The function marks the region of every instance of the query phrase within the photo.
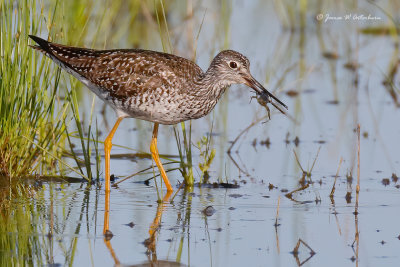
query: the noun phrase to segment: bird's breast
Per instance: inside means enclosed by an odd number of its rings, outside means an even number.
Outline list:
[[[115,109],[122,111],[127,116],[145,120],[162,124],[176,124],[183,121],[200,118],[208,114],[215,106],[217,104],[218,98],[205,96],[201,97],[193,94],[189,94],[187,90],[160,87],[124,99],[120,99],[112,101]]]

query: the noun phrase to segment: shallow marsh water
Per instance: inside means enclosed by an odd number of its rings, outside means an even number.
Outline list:
[[[260,1],[236,1],[219,4],[210,1],[197,3],[191,23],[198,28],[207,9],[197,49],[197,62],[205,70],[215,52],[227,47],[242,52],[250,59],[253,76],[269,87],[289,108],[289,113],[296,122],[274,111],[269,122],[266,117],[249,129],[233,146],[230,155],[226,153],[232,142],[250,124],[266,115],[265,109],[256,102],[250,89],[244,86],[232,86],[209,116],[192,122],[193,139],[195,143],[213,127],[212,146],[218,151],[210,169],[211,181],[237,183],[239,188],[198,187],[179,191],[172,203],[157,204],[157,191],[152,180],[148,186],[141,182],[153,175],[141,175],[123,182],[111,190],[110,229],[113,235],[108,241],[103,238],[104,191],[93,184],[39,181],[34,183],[35,189],[30,198],[23,197],[10,202],[2,224],[0,234],[3,245],[1,264],[23,262],[34,265],[111,266],[115,264],[135,265],[155,263],[158,258],[160,267],[175,261],[188,266],[347,266],[398,266],[400,244],[400,188],[395,176],[399,169],[400,110],[382,83],[388,74],[391,62],[399,59],[395,38],[387,35],[363,35],[358,30],[363,27],[387,25],[389,20],[375,5],[364,3],[356,7],[344,1],[342,6],[324,6],[321,11],[311,5],[305,15],[307,26],[303,31],[297,22],[293,31],[284,28],[291,17],[288,6]],[[126,118],[117,132],[113,143],[140,151],[149,151],[151,123]],[[111,172],[120,178],[151,166],[150,159],[124,158],[111,160]],[[159,149],[162,154],[178,155],[172,127],[160,126]],[[318,13],[343,16],[349,13],[380,16],[381,20],[361,21],[357,20],[318,22],[314,19]],[[116,117],[109,107],[102,116],[103,104],[96,99],[95,114],[104,139]],[[304,170],[309,171],[316,157],[309,188],[293,194],[292,200],[284,195],[298,188],[302,174],[293,152],[295,151]],[[357,178],[357,136],[355,132],[358,122],[361,126],[360,164],[361,182],[358,215],[354,216]],[[183,21],[180,9],[171,8],[169,15],[170,28],[183,32],[176,26]],[[25,252],[7,246],[14,239],[31,244]],[[91,94],[84,90],[82,109],[84,114],[90,113]],[[333,203],[329,197],[341,156],[342,160]],[[391,2],[383,1],[382,6],[394,16],[400,8]],[[301,245],[298,254],[292,252],[300,238],[317,253],[311,256],[309,249]],[[176,53],[188,56],[184,51],[188,44],[177,37]],[[177,170],[168,175],[177,189],[182,177]],[[143,43],[144,48],[162,50],[159,40]],[[131,154],[132,150],[114,146],[111,154]],[[210,217],[202,211],[210,205],[216,210]],[[344,67],[348,62],[360,65],[355,71]],[[302,20],[301,12],[294,7],[294,20]],[[279,197],[280,201],[278,226],[274,227]],[[194,148],[194,162],[199,163],[199,151]],[[399,79],[397,74],[393,82],[399,88]],[[289,97],[290,90],[298,93],[293,97]],[[113,42],[121,48],[126,44]],[[219,18],[226,11],[225,18]],[[345,198],[350,191],[351,198]]]

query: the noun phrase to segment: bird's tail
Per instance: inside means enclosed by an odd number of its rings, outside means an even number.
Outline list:
[[[49,42],[39,37],[33,35],[29,35],[30,38],[35,41],[38,45],[28,45],[32,48],[46,54],[52,54],[51,50],[50,49]]]

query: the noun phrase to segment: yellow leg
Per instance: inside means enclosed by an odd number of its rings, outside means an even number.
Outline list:
[[[109,221],[110,199],[110,153],[112,145],[112,139],[119,125],[123,118],[124,117],[119,117],[111,131],[105,140],[104,144],[105,156],[105,181],[106,179],[105,186],[105,204],[104,223],[103,234],[106,234],[109,229]]]
[[[157,142],[158,128],[159,124],[155,122],[154,126],[152,138],[150,148],[151,153],[154,160],[159,170],[165,184],[168,192],[170,191],[172,192],[173,190],[165,171],[162,164],[160,160],[157,146]]]
[[[109,134],[105,140],[104,144],[105,156],[105,177],[106,181],[105,188],[105,192],[110,191],[110,155],[112,144],[112,139],[119,125],[123,118],[124,117],[119,117],[116,122],[114,126]]]
[[[106,235],[109,231],[109,219],[110,201],[110,191],[105,191],[105,205],[104,218],[103,235]]]

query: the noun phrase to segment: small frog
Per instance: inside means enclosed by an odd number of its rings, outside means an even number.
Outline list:
[[[256,96],[251,97],[254,98],[256,98],[258,103],[262,106],[267,110],[268,117],[270,120],[270,110],[268,104],[270,103],[283,114],[287,116],[286,112],[281,109],[278,105],[273,102],[272,103],[272,99],[276,100],[276,101],[287,109],[287,106],[274,96],[268,92],[266,91],[262,91],[261,93],[257,92],[256,91]]]

